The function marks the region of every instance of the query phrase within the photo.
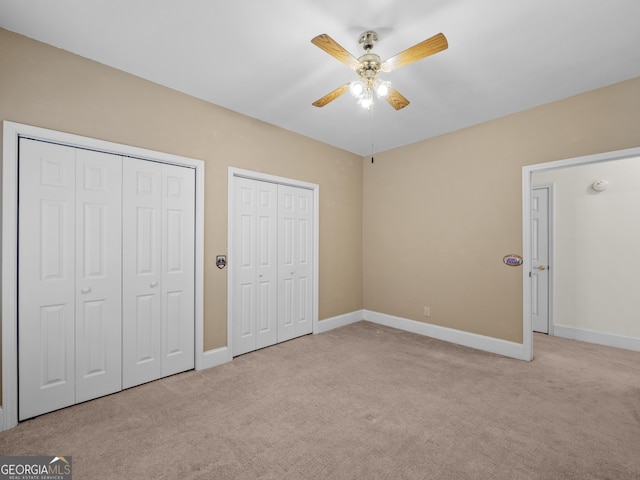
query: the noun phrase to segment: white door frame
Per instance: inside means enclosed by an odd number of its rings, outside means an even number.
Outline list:
[[[547,213],[548,231],[548,262],[549,267],[547,272],[548,276],[547,294],[548,310],[548,335],[553,335],[553,304],[554,284],[555,272],[554,241],[554,218],[555,184],[551,183],[546,183],[531,187],[532,193],[534,189],[547,189],[548,193],[548,209]]]
[[[523,346],[531,360],[533,356],[532,339],[533,334],[531,322],[531,280],[529,276],[531,269],[531,213],[532,173],[539,172],[574,166],[591,164],[640,156],[640,147],[614,151],[537,164],[522,167],[522,184],[523,250],[523,326]]]
[[[204,165],[203,161],[145,149],[7,121],[3,121],[2,207],[2,406],[0,410],[0,432],[17,425],[18,402],[17,311],[17,281],[18,267],[17,263],[18,235],[17,223],[18,213],[18,150],[19,138],[23,137],[130,157],[189,167],[195,169],[196,187],[195,248],[196,252],[195,279],[195,370],[204,369],[203,356],[204,238]]]
[[[308,189],[313,191],[313,205],[314,209],[313,216],[313,274],[312,278],[313,284],[312,290],[313,294],[312,307],[312,328],[313,334],[319,333],[318,322],[319,276],[318,270],[319,260],[319,185],[294,179],[276,176],[254,171],[240,169],[235,167],[229,167],[228,172],[228,246],[227,299],[227,345],[230,352],[229,356],[233,358],[233,338],[232,334],[233,324],[233,272],[232,263],[235,259],[233,229],[233,223],[235,209],[234,178],[239,177]]]

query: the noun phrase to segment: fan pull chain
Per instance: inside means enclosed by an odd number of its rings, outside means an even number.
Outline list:
[[[371,162],[373,165],[374,161],[374,123],[373,108],[373,104],[369,107],[371,119]]]

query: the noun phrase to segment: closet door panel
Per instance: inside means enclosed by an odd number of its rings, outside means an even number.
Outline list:
[[[195,294],[194,284],[195,238],[195,170],[188,168],[162,164],[162,202],[161,206],[162,218],[162,275],[161,279],[162,293],[161,305],[162,331],[161,353],[162,357],[162,375],[166,376],[194,368]]]
[[[235,178],[234,203],[235,207],[233,227],[236,257],[231,265],[234,270],[233,309],[235,317],[233,325],[233,355],[237,355],[277,343],[277,185],[243,178]]]
[[[234,207],[233,235],[236,248],[236,258],[231,261],[234,281],[233,294],[233,308],[234,316],[232,329],[233,343],[233,355],[239,355],[256,349],[256,284],[257,268],[256,261],[257,255],[256,182],[242,178],[234,178]]]
[[[74,252],[75,234],[75,150],[63,146],[21,138],[19,168],[19,276],[18,280],[19,338],[19,420],[28,418],[75,403],[75,256]]]
[[[278,341],[282,342],[296,337],[295,322],[297,310],[296,277],[296,210],[295,206],[296,188],[279,185],[278,192],[278,243],[279,247],[278,254],[279,267],[278,272]]]
[[[161,343],[162,339],[161,312],[161,290],[162,268],[161,264],[162,172],[162,164],[135,159],[125,159],[123,166],[123,243],[124,247],[123,256],[123,389],[159,378],[162,373]]]
[[[296,336],[312,333],[313,265],[313,191],[297,188],[295,201],[296,207],[296,261],[295,259],[297,307],[295,323]]]
[[[278,185],[279,208],[278,212],[279,218],[278,241],[279,245],[278,302],[278,341],[283,341],[312,332],[312,257],[312,236],[313,194],[310,190],[282,185]]]
[[[265,182],[256,182],[256,276],[256,349],[277,343],[277,253],[277,185]]]
[[[121,256],[122,252],[121,202],[122,190],[122,157],[105,153],[78,149],[76,153],[76,377],[76,402],[81,402],[121,390],[122,350]]]

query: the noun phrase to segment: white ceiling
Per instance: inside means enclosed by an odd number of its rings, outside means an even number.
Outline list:
[[[255,118],[313,138],[363,156],[424,139],[635,77],[640,77],[640,0],[153,0],[0,0],[0,26]],[[445,33],[450,49],[378,77],[389,80],[412,104],[398,112],[379,99],[371,112],[362,109],[348,93],[322,108],[312,107],[312,102],[357,76],[352,70],[309,42],[312,37],[325,32],[357,57],[363,52],[357,42],[362,31],[377,30],[380,39],[374,50],[383,60],[437,33]]]

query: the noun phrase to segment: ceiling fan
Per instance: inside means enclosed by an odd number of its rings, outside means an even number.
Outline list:
[[[382,62],[379,56],[371,51],[378,38],[377,32],[367,31],[360,36],[359,42],[363,47],[365,53],[357,59],[328,35],[324,33],[313,38],[311,42],[315,45],[354,70],[359,75],[359,79],[342,85],[313,103],[315,107],[323,107],[349,90],[352,94],[364,108],[368,108],[372,105],[374,92],[380,97],[385,97],[392,107],[399,110],[407,106],[410,102],[386,81],[380,80],[376,76],[379,71],[390,72],[398,68],[412,63],[448,48],[447,38],[441,33],[419,43]]]

